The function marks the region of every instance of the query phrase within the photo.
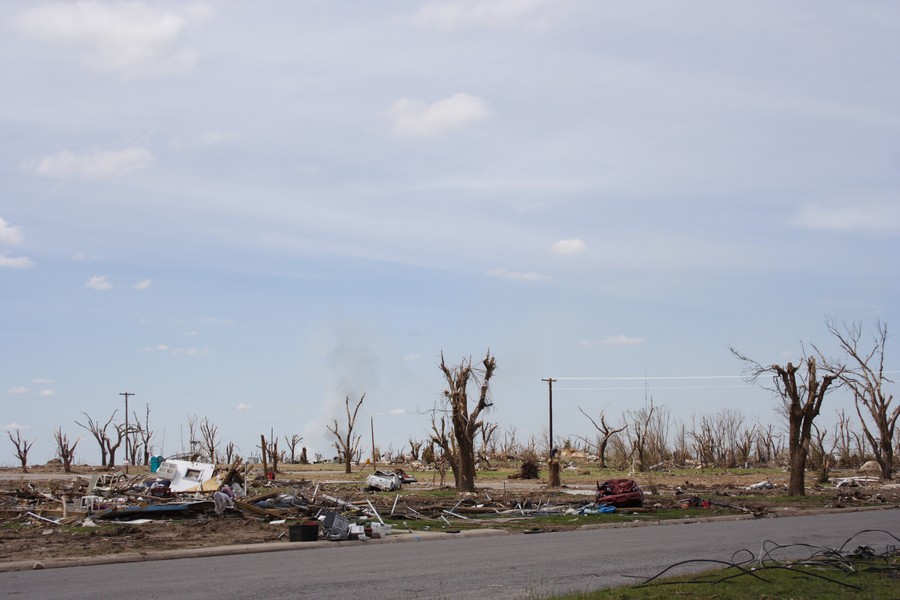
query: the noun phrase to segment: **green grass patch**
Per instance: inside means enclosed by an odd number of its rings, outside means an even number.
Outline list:
[[[673,600],[703,600],[713,598],[735,600],[773,600],[787,598],[798,600],[842,600],[848,598],[896,600],[900,594],[900,557],[895,555],[854,561],[841,569],[836,563],[822,563],[815,567],[797,565],[785,566],[769,565],[753,570],[733,567],[696,574],[655,580],[646,585],[614,588],[595,592],[553,596],[551,600]]]

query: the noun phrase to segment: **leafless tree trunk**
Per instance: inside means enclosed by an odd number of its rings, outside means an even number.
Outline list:
[[[512,457],[516,456],[521,450],[517,439],[517,433],[515,427],[508,426],[504,431],[503,436],[503,441],[500,447],[500,451],[506,461]]]
[[[189,435],[189,452],[191,456],[191,460],[196,460],[199,456],[199,449],[202,444],[197,435],[198,417],[196,414],[186,416],[187,420]]]
[[[293,434],[289,439],[286,435],[284,438],[290,451],[290,463],[296,463],[296,449],[299,444],[303,439],[299,434]]]
[[[137,435],[137,441],[132,446],[142,448],[143,452],[143,464],[146,465],[150,463],[150,456],[152,449],[151,443],[154,433],[149,426],[149,421],[150,409],[149,404],[146,404],[145,419],[143,425],[139,420],[136,412],[133,413],[135,424],[134,429]]]
[[[832,466],[835,443],[832,442],[830,449],[826,446],[827,434],[827,430],[821,430],[813,423],[813,436],[811,440],[811,450],[810,465],[812,469],[818,469],[819,475],[817,479],[817,483],[828,483],[830,470]]]
[[[434,461],[442,470],[441,477],[441,486],[443,484],[446,466],[449,465],[454,476],[456,489],[459,489],[459,478],[458,455],[456,448],[455,438],[450,434],[446,415],[441,415],[439,421],[436,417],[436,411],[432,411],[431,436],[430,441],[441,449],[441,457],[435,457],[433,450],[431,454]]]
[[[450,410],[453,435],[456,447],[456,463],[458,471],[454,471],[458,491],[475,492],[475,434],[481,426],[480,416],[483,411],[493,405],[489,395],[490,381],[496,371],[496,361],[488,349],[483,359],[481,368],[473,367],[471,358],[453,367],[448,367],[442,353],[439,367],[444,375],[447,386],[442,395]],[[468,388],[470,381],[478,387],[478,396],[473,409],[469,410]]]
[[[21,436],[21,430],[16,429],[16,435],[14,437],[11,431],[7,431],[10,440],[16,448],[16,456],[20,461],[22,473],[27,473],[27,455],[36,440],[29,442]]]
[[[225,462],[228,464],[233,464],[236,458],[238,457],[237,452],[237,448],[233,442],[228,442],[225,447]]]
[[[201,439],[202,446],[206,455],[211,463],[217,464],[217,455],[218,447],[221,443],[218,437],[218,429],[216,425],[209,421],[208,417],[204,417],[201,421],[199,427],[202,440]]]
[[[333,425],[326,428],[337,438],[334,445],[343,460],[345,468],[345,473],[351,473],[351,464],[354,456],[359,448],[361,440],[361,436],[353,433],[358,412],[365,398],[365,394],[363,394],[351,413],[349,396],[345,396],[345,403],[347,423],[345,432],[340,430],[337,419],[334,419]]]
[[[408,441],[410,448],[410,457],[412,461],[418,461],[420,456],[420,452],[422,447],[423,442],[416,440],[410,437]]]
[[[54,433],[54,437],[57,445],[57,452],[59,457],[62,462],[65,473],[70,473],[74,458],[75,449],[80,438],[70,442],[67,435],[63,434],[61,428],[57,428]]]
[[[478,456],[479,459],[484,461],[488,465],[490,465],[489,454],[490,454],[489,449],[493,437],[498,427],[498,424],[493,424],[483,421],[479,429],[481,440],[481,450]]]
[[[108,461],[107,468],[111,470],[115,468],[115,456],[118,449],[125,438],[126,433],[124,424],[114,424],[114,430],[116,434],[116,440],[113,444],[112,438],[107,435],[105,439],[106,449],[108,457]]]
[[[101,459],[101,466],[105,468],[108,464],[108,457],[107,444],[108,436],[107,429],[114,419],[117,411],[114,411],[108,420],[101,426],[99,421],[95,421],[85,412],[81,412],[87,419],[87,426],[77,421],[74,422],[81,427],[89,431],[94,437],[100,447]]]
[[[844,325],[843,330],[839,330],[834,321],[829,320],[827,324],[828,330],[838,341],[841,347],[848,355],[854,367],[842,371],[841,379],[853,392],[856,410],[866,439],[881,470],[881,477],[888,480],[892,479],[894,449],[893,440],[897,421],[900,416],[900,404],[892,407],[893,395],[886,392],[884,383],[894,383],[885,377],[884,370],[885,347],[888,336],[887,324],[876,320],[876,332],[872,349],[864,349],[859,346],[863,327],[858,323]]]
[[[835,425],[833,437],[835,441],[835,446],[838,453],[838,465],[844,467],[848,467],[853,464],[852,441],[852,423],[843,410],[837,411],[838,421]]]
[[[597,445],[598,455],[601,468],[606,468],[606,454],[607,446],[611,437],[627,429],[627,425],[624,425],[620,428],[616,429],[607,424],[605,419],[605,415],[603,411],[600,412],[600,425],[583,410],[579,406],[579,411],[588,418],[599,433]]]
[[[829,372],[819,379],[815,357],[809,356],[804,358],[805,366],[805,373],[798,367],[789,362],[783,367],[776,364],[765,367],[741,354],[732,347],[732,353],[747,365],[747,380],[757,382],[760,376],[768,374],[772,376],[775,390],[782,399],[784,410],[788,418],[788,442],[790,469],[788,495],[805,495],[805,470],[809,453],[812,427],[814,419],[819,415],[824,397],[833,383],[838,382],[843,374],[843,368],[835,365],[826,366]]]

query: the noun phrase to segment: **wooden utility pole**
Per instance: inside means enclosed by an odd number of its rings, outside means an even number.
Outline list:
[[[370,422],[372,442],[372,455],[373,473],[377,468],[376,451],[375,447],[374,424],[374,418],[370,416]]]
[[[130,432],[128,418],[128,397],[136,394],[127,392],[118,394],[125,397],[125,456],[125,474],[128,474],[129,462],[130,462],[129,443]]]
[[[549,395],[549,467],[550,471],[549,482],[549,487],[558,487],[561,485],[559,471],[559,462],[557,454],[553,446],[553,415],[552,392],[552,386],[556,379],[552,378],[545,378],[541,380],[548,383]]]

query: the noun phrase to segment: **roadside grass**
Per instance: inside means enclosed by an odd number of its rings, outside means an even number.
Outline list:
[[[821,562],[816,565],[768,565],[755,569],[731,567],[694,574],[654,580],[648,584],[607,589],[586,593],[552,596],[548,600],[687,600],[717,599],[740,600],[772,600],[786,598],[797,600],[842,600],[846,598],[861,598],[877,600],[896,600],[900,595],[900,555],[893,555],[849,562],[843,561],[841,565]]]

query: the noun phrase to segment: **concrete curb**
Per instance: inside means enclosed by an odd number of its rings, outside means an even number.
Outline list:
[[[0,563],[0,573],[43,569],[130,563],[139,562],[225,556],[234,555],[319,549],[374,544],[419,542],[512,535],[508,531],[495,529],[479,529],[452,533],[440,531],[429,531],[399,532],[380,539],[369,539],[365,541],[327,541],[323,540],[312,542],[272,542],[158,551],[137,553],[129,552],[121,554],[71,558],[60,558]]]

